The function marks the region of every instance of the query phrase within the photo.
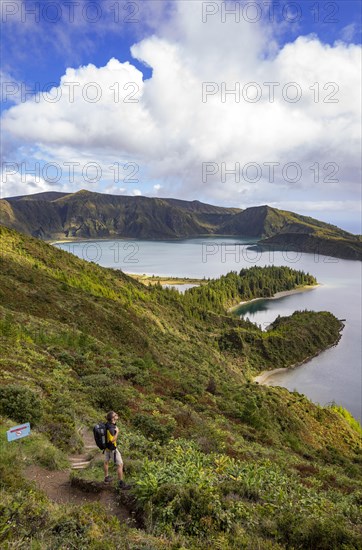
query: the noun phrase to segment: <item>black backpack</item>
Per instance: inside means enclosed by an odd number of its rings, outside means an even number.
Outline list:
[[[105,423],[98,423],[98,424],[94,426],[93,431],[95,442],[96,444],[99,448],[100,449],[104,451],[107,447],[106,434],[107,428],[107,424]]]

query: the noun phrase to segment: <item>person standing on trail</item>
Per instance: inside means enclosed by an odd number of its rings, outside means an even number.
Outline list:
[[[112,481],[112,477],[108,475],[109,463],[112,460],[117,469],[118,482],[120,489],[127,489],[131,488],[123,482],[123,462],[121,454],[117,447],[117,440],[119,433],[119,429],[116,424],[119,417],[114,411],[109,411],[106,416],[107,421],[106,426],[106,448],[104,456],[105,458],[104,466],[105,482],[109,482]]]

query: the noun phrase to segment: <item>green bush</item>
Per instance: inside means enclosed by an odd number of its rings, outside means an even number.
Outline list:
[[[148,360],[136,359],[131,365],[123,366],[123,377],[127,380],[134,384],[142,386],[147,386],[150,381],[150,376],[149,369],[152,365],[152,361]]]
[[[49,512],[47,502],[44,496],[35,490],[23,489],[12,495],[8,494],[3,494],[0,502],[0,542],[14,541],[15,536],[20,540],[25,538],[34,536],[45,527],[49,518]]]
[[[362,427],[360,423],[352,416],[350,412],[343,407],[342,406],[334,405],[334,403],[331,407],[330,406],[331,410],[337,413],[344,418],[351,428],[352,428],[359,433],[362,437]]]
[[[312,548],[315,550],[335,550],[360,548],[359,544],[360,540],[358,536],[347,528],[344,522],[344,518],[342,516],[339,521],[334,517],[329,517],[325,515],[299,516],[293,512],[287,511],[279,516],[277,521],[278,537],[280,541],[288,540],[292,547],[303,548]]]
[[[134,416],[133,422],[134,426],[138,428],[145,436],[151,439],[160,441],[162,443],[166,443],[170,438],[173,432],[176,423],[166,419],[166,421],[159,416],[155,416],[139,413]]]
[[[20,337],[21,333],[19,326],[16,322],[13,315],[8,312],[3,319],[0,319],[0,336],[8,338],[11,340],[16,340]]]
[[[110,383],[108,379],[103,375],[99,379],[99,384],[89,385],[86,390],[89,394],[92,405],[104,411],[115,410],[119,415],[119,416],[125,419],[129,418],[130,414],[130,410],[127,404],[128,400],[123,386],[116,383]],[[97,379],[96,375],[87,376],[87,384],[90,379]]]
[[[0,387],[0,414],[20,423],[29,421],[32,426],[38,424],[43,414],[43,408],[41,399],[35,392],[24,386],[13,384]]]
[[[82,442],[76,430],[76,424],[74,420],[66,414],[56,414],[45,417],[45,422],[43,430],[47,435],[52,443],[64,451],[69,452],[79,451],[82,447]]]

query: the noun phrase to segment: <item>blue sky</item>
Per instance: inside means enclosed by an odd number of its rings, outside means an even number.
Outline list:
[[[12,0],[3,0],[2,11],[2,20],[8,23],[3,25],[2,48],[2,64],[4,72],[12,74],[17,80],[27,84],[34,89],[37,82],[42,86],[51,82],[58,82],[67,67],[92,63],[98,66],[105,65],[111,57],[115,57],[121,61],[131,60],[144,72],[145,78],[150,78],[151,70],[142,64],[137,64],[130,55],[130,47],[136,42],[157,30],[157,19],[153,24],[144,19],[144,4],[151,0],[137,1],[103,0],[84,2],[90,7],[79,16],[82,21],[81,29],[77,24],[76,15],[70,7],[71,2],[63,0],[41,2],[32,0],[26,0],[23,7],[15,8]],[[244,15],[251,20],[258,17],[256,9],[252,8],[251,4],[258,4],[263,17],[282,24],[282,28],[278,34],[278,41],[280,45],[293,41],[299,36],[314,33],[325,43],[332,44],[345,35],[349,42],[361,44],[361,9],[362,3],[356,0],[290,2],[286,0],[274,0],[268,8],[263,1],[247,2],[250,6]],[[33,23],[37,30],[33,39],[21,30],[25,25],[12,23],[21,16],[26,20],[27,24]],[[58,29],[68,37],[68,49],[62,48],[56,38],[55,29]],[[230,2],[230,9],[239,3],[241,17],[243,2]],[[109,32],[104,27],[108,20],[113,24]],[[162,12],[162,17],[167,21],[168,13],[165,8]],[[230,21],[235,20],[235,15],[229,14]],[[198,4],[214,4],[197,0]],[[25,49],[22,43],[27,43],[31,46]],[[99,6],[99,12],[93,5]]]
[[[359,215],[358,211],[360,164],[357,154],[360,137],[358,129],[360,82],[361,3],[357,1],[329,2],[267,2],[137,1],[64,1],[2,0],[2,56],[3,162],[8,163],[6,177],[2,179],[2,196],[40,191],[46,188],[73,191],[83,188],[116,193],[179,197],[241,207],[267,203],[331,221],[358,232]],[[101,88],[121,85],[120,90],[134,90],[137,104],[120,102],[116,110],[104,101],[91,105],[80,98],[77,108],[65,101],[64,82],[69,81],[69,75],[84,87],[95,81]],[[102,178],[81,178],[76,165],[74,181],[67,175],[56,181],[52,167],[44,172],[43,167],[52,162],[64,167],[64,163],[98,163],[102,168]],[[294,82],[304,91],[301,100],[294,104],[280,95],[272,104],[262,83],[279,81],[278,93],[284,84]],[[36,104],[30,90],[52,88],[62,91],[61,104],[54,105],[42,96]],[[243,85],[254,81],[264,93],[259,103],[245,102]],[[229,90],[240,82],[242,93],[237,103],[228,95],[223,103],[221,85],[222,81]],[[262,167],[261,178],[244,177],[244,168],[251,163]],[[282,168],[292,163],[299,165],[303,175],[297,182]],[[204,102],[199,99],[205,82],[212,82],[213,90]],[[123,166],[123,178],[109,177],[115,165]],[[280,163],[273,181],[268,171],[270,163]],[[23,176],[17,167],[25,162],[29,173]],[[32,176],[39,168],[40,178]]]

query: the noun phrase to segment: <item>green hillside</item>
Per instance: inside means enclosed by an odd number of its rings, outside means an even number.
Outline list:
[[[246,236],[255,239],[261,239],[260,244],[264,247],[271,247],[275,250],[289,249],[316,254],[324,254],[347,259],[362,260],[362,243],[360,238],[334,226],[309,217],[265,206],[252,207],[244,210],[214,206],[195,201],[188,201],[166,198],[135,197],[103,194],[82,190],[71,194],[48,192],[0,200],[0,222],[8,227],[45,240],[88,238],[119,238],[172,239],[212,235]]]
[[[0,543],[3,548],[156,549],[289,549],[293,548],[334,549],[360,549],[362,542],[360,503],[362,491],[360,428],[348,412],[339,407],[319,407],[298,393],[253,383],[253,377],[263,370],[293,365],[339,341],[342,324],[329,312],[296,312],[290,317],[277,319],[267,332],[227,314],[227,288],[234,289],[235,276],[230,274],[220,308],[207,298],[221,289],[216,280],[202,286],[203,298],[198,302],[156,285],[149,288],[118,271],[88,263],[43,242],[0,226],[0,364],[1,464]],[[86,503],[58,505],[50,500],[26,477],[30,465],[42,468],[44,480],[48,470],[68,469],[68,454],[81,449],[80,426],[89,428],[111,408],[120,413],[121,445],[126,467],[126,480],[134,484],[130,492],[118,494],[121,502],[136,514],[137,523],[128,525],[109,515],[98,503]],[[13,424],[30,420],[34,434],[26,440],[7,444],[4,431]],[[72,474],[73,481],[84,486],[102,478],[102,463],[94,459],[87,469]],[[256,280],[270,285],[270,272],[246,270],[238,275],[248,286],[251,297],[256,295]],[[304,283],[299,272],[280,270],[285,279],[279,288],[286,290]]]

